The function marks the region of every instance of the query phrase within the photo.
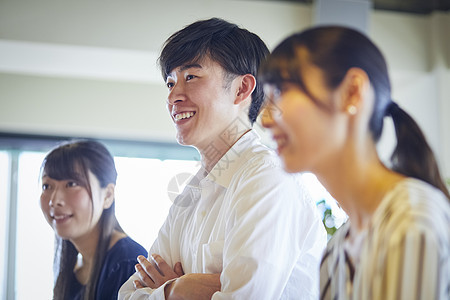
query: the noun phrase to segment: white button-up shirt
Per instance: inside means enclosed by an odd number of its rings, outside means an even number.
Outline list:
[[[309,195],[294,176],[284,172],[276,155],[259,142],[259,138],[255,132],[251,131],[240,138],[205,177],[201,169],[177,198],[171,208],[169,214],[149,252],[159,254],[172,268],[176,262],[181,262],[185,273],[220,273],[221,291],[215,293],[211,299],[318,299],[319,265],[321,256],[327,240],[325,230],[315,205]],[[164,285],[157,289],[146,288],[135,290],[133,280],[140,280],[135,273],[122,287],[119,293],[119,299],[164,299]]]

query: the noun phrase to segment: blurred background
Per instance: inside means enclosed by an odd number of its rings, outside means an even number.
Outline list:
[[[168,185],[177,174],[195,172],[199,158],[194,148],[177,146],[174,139],[175,132],[165,107],[167,90],[155,63],[162,45],[172,33],[197,20],[213,17],[221,17],[257,33],[271,49],[290,34],[317,24],[341,24],[351,26],[364,32],[380,47],[387,60],[393,88],[393,98],[418,121],[435,153],[444,176],[450,178],[450,30],[450,0],[325,0],[269,1],[246,0],[98,1],[0,0],[0,267],[0,298],[5,299],[50,299],[53,283],[53,232],[43,218],[39,205],[39,168],[45,154],[61,141],[73,138],[94,138],[104,142],[115,156],[119,177],[117,185],[116,207],[119,220],[127,232],[145,247],[149,248],[171,204],[169,195],[181,191],[183,183]],[[302,178],[308,182],[313,196],[328,223],[331,233],[345,221],[345,214],[311,174],[301,174]],[[392,124],[388,123],[378,150],[382,159],[387,160],[394,145]],[[273,146],[267,132],[256,123],[255,128],[268,146]]]

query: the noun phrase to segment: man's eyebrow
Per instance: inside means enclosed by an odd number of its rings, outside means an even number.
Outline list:
[[[200,64],[196,63],[192,64],[190,64],[184,65],[180,67],[180,71],[184,71],[191,68],[198,68],[202,69],[202,66]]]

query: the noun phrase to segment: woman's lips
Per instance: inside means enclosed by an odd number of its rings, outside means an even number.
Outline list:
[[[72,215],[66,214],[60,214],[52,216],[53,220],[58,224],[60,224],[64,223],[72,217]]]

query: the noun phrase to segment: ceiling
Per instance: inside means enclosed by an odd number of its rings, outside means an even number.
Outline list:
[[[435,11],[450,11],[450,0],[372,0],[373,5],[374,9],[391,11],[400,12],[420,14],[429,14]],[[315,0],[282,0],[287,2],[308,3],[313,3]]]
[[[435,11],[450,11],[450,0],[375,0],[373,1],[375,9],[396,11],[399,12],[404,12],[422,14],[429,14]]]

